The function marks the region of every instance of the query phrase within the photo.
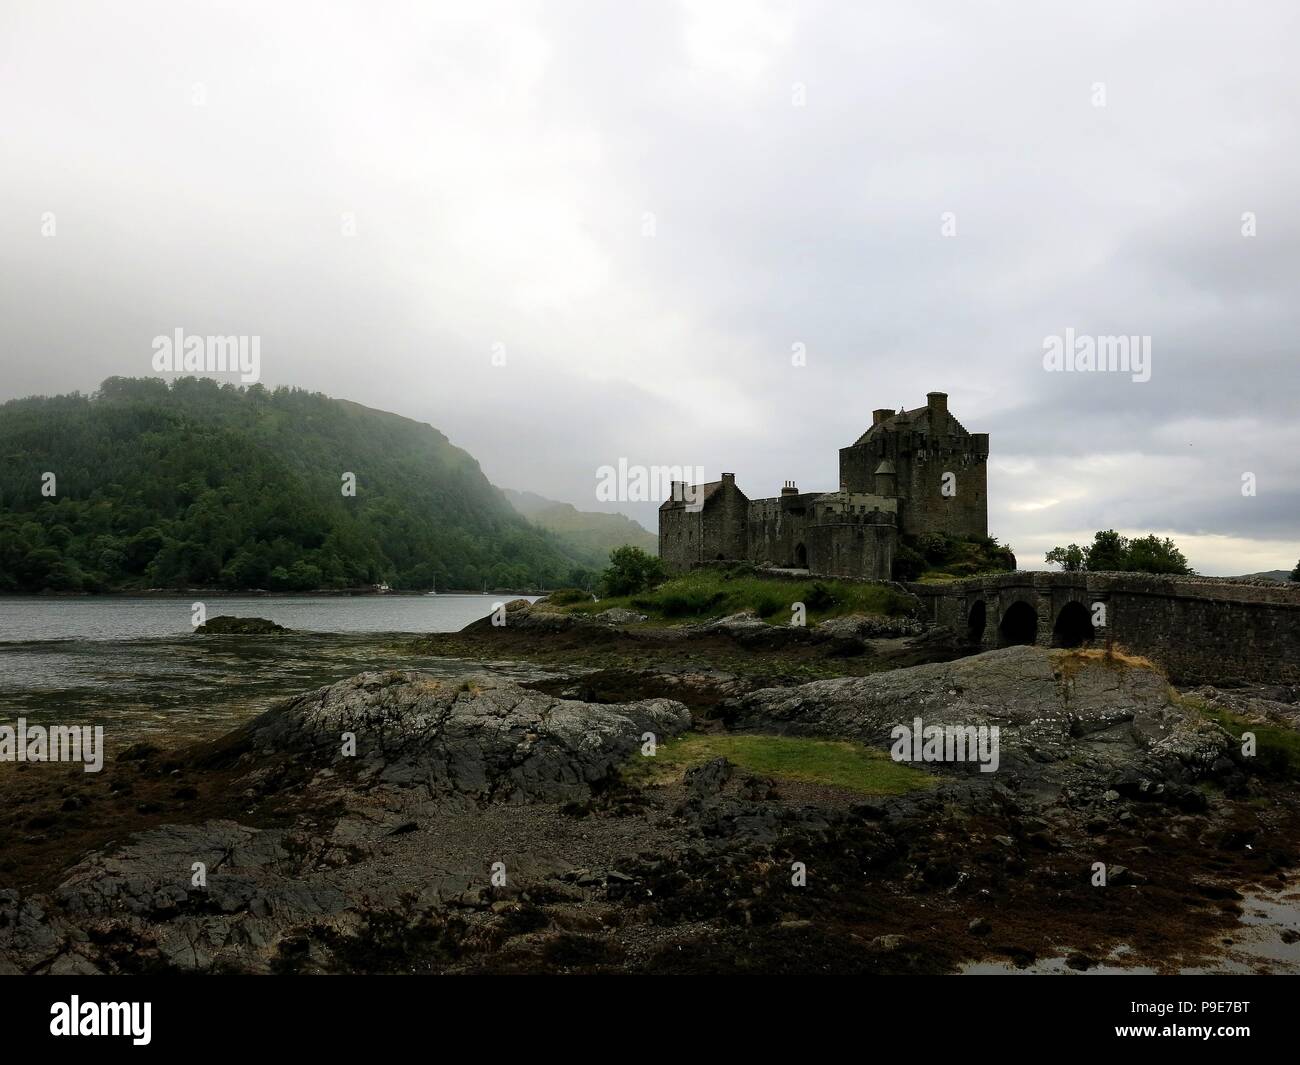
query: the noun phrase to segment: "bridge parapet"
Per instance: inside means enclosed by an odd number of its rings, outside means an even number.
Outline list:
[[[1178,595],[1200,595],[1221,599],[1300,605],[1300,582],[1283,582],[1244,578],[1219,578],[1194,575],[1165,575],[1119,572],[1014,571],[979,576],[932,584],[909,582],[907,588],[919,595],[960,595],[977,588],[1001,588],[1031,586],[1038,589],[1081,588],[1103,592],[1118,590],[1139,594]]]

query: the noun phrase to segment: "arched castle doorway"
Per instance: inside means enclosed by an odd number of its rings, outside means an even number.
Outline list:
[[[805,569],[808,567],[806,546],[802,543],[798,543],[795,547],[794,556],[794,562],[795,568],[800,568]]]

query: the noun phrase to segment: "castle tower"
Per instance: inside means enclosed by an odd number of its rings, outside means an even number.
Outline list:
[[[970,434],[950,412],[946,392],[928,392],[925,406],[894,413],[884,408],[872,411],[872,425],[854,444],[840,450],[840,483],[845,491],[898,497],[901,533],[913,536],[936,533],[957,537],[987,536],[987,434]]]

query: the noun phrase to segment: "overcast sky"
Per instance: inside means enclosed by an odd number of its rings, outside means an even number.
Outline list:
[[[937,389],[969,431],[991,433],[989,530],[1016,549],[1022,568],[1042,568],[1044,550],[1106,528],[1174,536],[1198,571],[1217,575],[1292,567],[1300,555],[1300,141],[1300,4],[1278,3],[734,3],[339,3],[101,4],[5,0],[0,14],[0,397],[94,389],[105,376],[151,374],[152,338],[174,332],[260,336],[263,383],[299,385],[430,422],[479,459],[492,481],[595,509],[598,466],[627,462],[734,471],[750,497],[773,495],[787,478],[805,490],[838,488],[837,449],[856,440],[876,407],[920,406]],[[1151,377],[1044,370],[1044,338],[1066,332],[1151,337]],[[618,507],[655,528],[653,504]]]

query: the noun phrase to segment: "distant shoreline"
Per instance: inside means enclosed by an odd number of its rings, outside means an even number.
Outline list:
[[[533,591],[503,590],[496,589],[483,591],[453,589],[439,592],[417,591],[379,591],[368,589],[325,589],[306,591],[234,590],[197,588],[193,589],[147,589],[127,591],[81,592],[0,593],[0,599],[42,600],[57,599],[172,598],[178,599],[205,598],[245,598],[388,597],[467,596],[533,596],[540,597],[549,594],[549,590]]]

